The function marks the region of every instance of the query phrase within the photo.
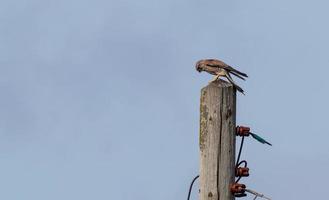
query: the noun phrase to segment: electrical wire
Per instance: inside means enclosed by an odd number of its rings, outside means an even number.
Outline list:
[[[244,167],[247,167],[247,161],[245,160],[240,161],[240,159],[241,155],[244,142],[244,137],[243,135],[241,141],[238,155],[236,163],[236,170],[240,165],[244,164]],[[255,191],[249,189],[245,189],[245,191],[254,195],[255,195],[254,200],[256,200],[258,196],[259,197],[264,198],[264,199],[271,200],[271,199],[262,194],[259,193]],[[236,183],[238,183],[242,176],[239,176],[235,182]]]
[[[187,200],[190,200],[190,197],[192,189],[194,183],[199,177],[199,175],[197,175],[192,181],[190,185],[190,186],[188,194]]]
[[[236,168],[237,168],[242,164],[246,165],[243,167],[247,167],[247,162],[246,160],[242,160],[240,163],[240,159],[241,155],[244,142],[244,136],[242,136],[242,139],[240,145],[238,156],[236,163]],[[190,185],[188,194],[187,199],[188,200],[190,200],[191,193],[194,183],[199,177],[199,175],[197,175],[192,181]],[[241,175],[236,181],[236,183],[241,179]]]
[[[236,170],[240,165],[244,164],[244,167],[247,167],[247,161],[245,160],[240,161],[242,151],[244,142],[245,135],[244,137],[243,135],[241,141],[238,155],[236,163]],[[266,199],[271,200],[270,198],[266,197],[262,194],[260,194],[254,191],[249,189],[245,189],[245,191],[250,193],[254,195],[256,195],[255,196],[254,200],[258,197],[261,197]],[[194,183],[199,177],[199,175],[197,175],[192,181],[190,185],[188,194],[187,199],[188,200],[190,200],[191,193]],[[238,183],[242,176],[239,176],[235,182],[236,183]]]
[[[237,167],[240,159],[240,158],[242,150],[242,149],[244,142],[244,137],[246,136],[242,136],[242,137],[241,141],[238,155],[236,163],[236,165]]]
[[[261,194],[255,191],[249,189],[245,189],[245,191],[254,195],[255,195],[255,196],[254,200],[258,197],[265,198],[263,199],[271,200],[271,199],[267,197],[263,194]]]
[[[238,155],[236,163],[236,169],[242,164],[244,164],[244,167],[247,167],[247,162],[246,160],[242,160],[240,163],[240,159],[241,155],[244,142],[244,137],[246,136],[242,136],[242,137],[241,141]],[[239,176],[235,182],[235,183],[239,183],[237,182],[243,177]]]

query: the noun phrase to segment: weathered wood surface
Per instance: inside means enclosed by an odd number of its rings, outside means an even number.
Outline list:
[[[221,80],[211,83],[201,90],[200,117],[200,155],[200,200],[235,200],[229,189],[230,184],[234,183],[235,170],[235,137],[236,115],[236,91],[231,84]]]

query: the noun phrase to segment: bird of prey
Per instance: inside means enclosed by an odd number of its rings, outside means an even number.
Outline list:
[[[233,84],[236,89],[243,94],[245,94],[244,93],[243,89],[236,84],[233,80],[230,74],[232,74],[243,80],[248,77],[247,74],[241,72],[228,65],[222,61],[215,59],[202,59],[204,60],[199,60],[196,64],[196,69],[198,72],[205,71],[215,76],[211,82],[215,81],[221,77],[226,77],[231,84]]]

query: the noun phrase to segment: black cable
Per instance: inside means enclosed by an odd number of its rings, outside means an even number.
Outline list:
[[[236,163],[236,168],[237,168],[242,164],[244,163],[246,168],[247,166],[247,162],[246,160],[242,160],[240,163],[240,160],[241,154],[244,142],[244,136],[242,136],[241,143],[240,142],[240,147],[237,160]],[[199,177],[199,175],[197,175],[192,181],[190,185],[189,191],[188,194],[187,200],[190,200],[190,197],[192,189],[194,183]],[[238,183],[238,182],[241,178],[241,176],[234,182]]]
[[[244,163],[246,165],[243,167],[247,167],[247,161],[245,160],[241,160],[243,161],[239,162],[238,166],[236,167],[238,167],[242,164]]]
[[[189,189],[187,200],[191,199],[190,198],[191,193],[193,185],[197,178],[198,180],[199,176],[198,174],[192,181]]]
[[[240,147],[237,160],[236,163],[236,169],[242,164],[244,163],[246,165],[243,167],[247,167],[247,162],[246,160],[242,160],[240,163],[240,160],[241,154],[244,142],[244,136],[242,136],[241,143],[240,142]],[[239,183],[237,182],[243,177],[239,176],[235,182],[235,183]]]
[[[240,161],[236,167],[236,169],[242,164],[244,163],[246,165],[243,167],[247,167],[247,161],[246,160],[242,160],[241,163]],[[243,176],[239,176],[235,182],[236,183],[240,182],[239,181],[242,177]]]
[[[238,166],[241,154],[243,145],[244,143],[244,136],[242,136],[242,141],[241,139],[240,147],[237,160],[236,163],[236,168]]]

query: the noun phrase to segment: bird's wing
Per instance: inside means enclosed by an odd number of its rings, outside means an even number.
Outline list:
[[[243,80],[244,80],[246,79],[235,72],[233,71],[229,72],[231,73],[237,77]]]
[[[214,59],[207,59],[206,61],[206,65],[213,67],[220,68],[224,69],[242,79],[244,79],[241,77],[248,77],[248,75],[244,73],[239,71],[228,65],[222,61]]]
[[[219,60],[213,59],[207,59],[206,61],[206,65],[213,67],[220,68],[230,67],[227,65],[227,64]]]
[[[244,73],[239,71],[228,65],[222,67],[227,70],[233,74],[239,77],[240,78],[242,78],[237,75],[239,75],[244,77],[248,77],[248,75]]]

